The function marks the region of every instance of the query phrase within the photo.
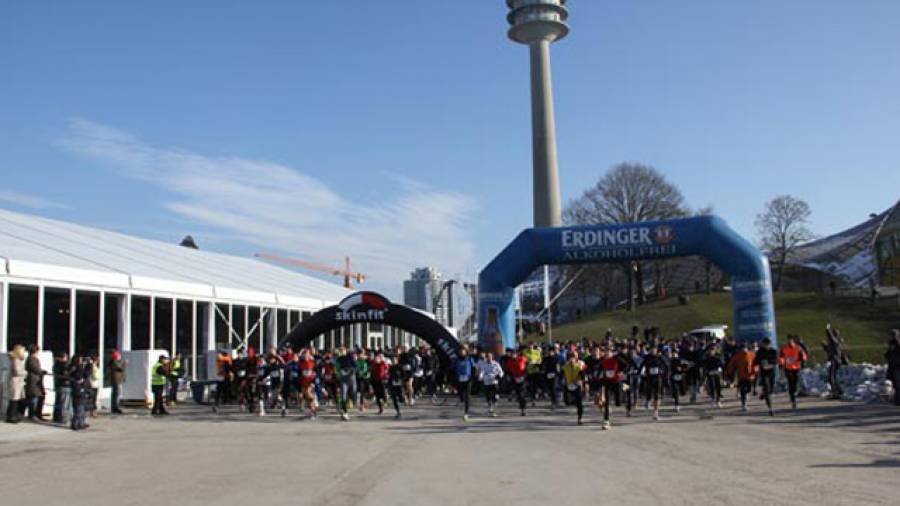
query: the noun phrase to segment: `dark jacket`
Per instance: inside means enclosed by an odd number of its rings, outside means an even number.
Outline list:
[[[889,347],[885,355],[886,362],[888,367],[888,379],[894,381],[894,376],[900,369],[900,343],[896,342],[892,342]],[[900,385],[895,385],[895,388],[900,387]]]
[[[52,370],[54,384],[54,388],[58,390],[62,388],[69,388],[71,384],[69,377],[69,365],[67,361],[63,361],[56,359],[54,362]]]
[[[120,385],[124,383],[126,379],[126,374],[125,372],[126,364],[124,360],[120,359],[121,360],[111,360],[109,363],[109,367],[111,382],[113,384]]]
[[[37,355],[32,354],[26,359],[25,366],[27,373],[25,391],[27,397],[40,397],[45,395],[42,378],[46,372],[42,370],[40,362]]]
[[[71,380],[72,392],[72,401],[74,406],[89,405],[90,395],[88,387],[88,381],[91,373],[83,366],[79,365],[73,365],[69,370],[69,376]]]

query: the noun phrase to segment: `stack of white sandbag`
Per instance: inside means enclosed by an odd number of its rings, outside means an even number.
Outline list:
[[[838,372],[838,381],[843,391],[844,400],[868,401],[893,395],[894,387],[890,381],[886,379],[887,369],[886,365],[875,365],[867,363],[861,363],[841,367]],[[805,392],[809,395],[826,397],[831,395],[831,390],[827,380],[828,376],[828,364],[820,364],[813,368],[804,369],[801,373],[801,383]]]

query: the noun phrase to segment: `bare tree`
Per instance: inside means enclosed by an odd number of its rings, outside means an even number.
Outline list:
[[[687,216],[690,212],[679,189],[667,180],[663,174],[654,167],[637,163],[620,163],[607,172],[595,185],[587,190],[578,198],[570,202],[564,211],[564,219],[567,224],[617,224],[669,219]],[[638,299],[642,303],[646,298],[643,286],[644,275],[641,262],[626,262],[621,265],[629,285],[628,296],[628,307],[633,310],[633,285],[637,286]]]
[[[807,202],[790,195],[780,195],[767,202],[763,212],[757,215],[755,223],[759,235],[761,248],[767,252],[776,270],[776,276],[773,288],[777,291],[781,289],[784,271],[787,261],[799,245],[814,238],[814,234],[806,227],[812,212]]]

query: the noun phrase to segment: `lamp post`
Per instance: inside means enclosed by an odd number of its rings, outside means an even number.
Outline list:
[[[513,41],[529,45],[530,51],[532,113],[534,227],[556,227],[561,225],[561,210],[553,99],[550,63],[550,44],[568,35],[566,0],[506,0],[510,10],[507,19],[510,25],[508,35]]]

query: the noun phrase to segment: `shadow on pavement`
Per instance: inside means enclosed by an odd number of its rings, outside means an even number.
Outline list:
[[[900,468],[900,460],[896,459],[877,459],[867,464],[820,464],[809,466],[813,468]]]

